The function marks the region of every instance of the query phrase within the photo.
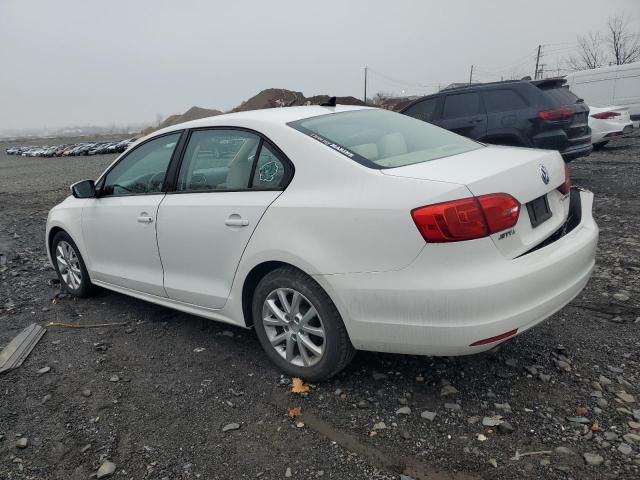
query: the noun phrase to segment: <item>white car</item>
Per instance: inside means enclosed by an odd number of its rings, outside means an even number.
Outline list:
[[[596,149],[606,145],[612,139],[630,133],[633,129],[633,123],[630,116],[628,107],[609,106],[611,107],[596,107],[590,106],[588,123],[592,131],[592,143]]]
[[[72,186],[72,195],[49,212],[45,247],[65,289],[83,297],[96,285],[188,313],[244,327],[253,327],[268,356],[285,372],[311,380],[325,379],[345,368],[357,349],[423,355],[461,355],[483,351],[536,325],[570,302],[585,287],[593,268],[599,230],[592,217],[593,194],[571,187],[565,163],[556,151],[487,146],[407,116],[379,109],[341,106],[307,106],[243,112],[197,120],[163,129],[141,140],[119,158],[94,182],[88,179]]]

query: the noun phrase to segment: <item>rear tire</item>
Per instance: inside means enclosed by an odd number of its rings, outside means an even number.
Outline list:
[[[356,352],[351,343],[339,312],[325,291],[312,278],[294,267],[283,267],[269,273],[260,281],[255,290],[252,302],[252,312],[257,336],[268,357],[282,370],[289,375],[303,378],[312,381],[327,380],[345,368],[353,358]]]
[[[90,280],[85,264],[77,246],[70,236],[65,231],[60,231],[54,237],[51,246],[51,253],[54,266],[62,287],[66,291],[71,294],[78,297],[85,297],[90,296],[93,292],[94,288]]]

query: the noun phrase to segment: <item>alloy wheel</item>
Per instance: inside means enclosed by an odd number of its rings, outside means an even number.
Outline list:
[[[74,249],[68,242],[63,240],[58,243],[56,249],[56,259],[58,270],[63,281],[70,290],[78,290],[82,284],[82,273],[79,258]]]
[[[316,308],[306,297],[296,290],[288,288],[279,288],[272,291],[266,298],[263,304],[262,315],[262,320],[267,337],[275,351],[284,359],[291,364],[302,367],[309,367],[318,363],[324,354],[326,333],[322,320]]]

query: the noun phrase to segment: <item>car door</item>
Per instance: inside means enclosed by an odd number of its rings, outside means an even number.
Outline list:
[[[89,200],[82,213],[82,229],[88,254],[88,264],[92,279],[141,292],[161,296],[167,296],[163,286],[163,273],[156,238],[156,223],[158,207],[164,195],[164,179],[181,134],[179,132],[157,137],[139,145],[115,164],[99,181],[97,198]]]
[[[485,135],[487,128],[487,118],[478,92],[469,92],[465,93],[451,93],[446,95],[444,101],[441,119],[435,123],[441,127],[472,139],[477,139],[481,138]]]
[[[528,128],[530,124],[528,120],[530,114],[529,107],[525,100],[517,91],[510,88],[502,88],[493,90],[486,90],[482,92],[482,99],[487,115],[487,142],[492,143],[497,140],[498,144],[505,145],[528,146],[530,140],[527,136]]]
[[[175,184],[175,191],[167,193],[159,208],[157,232],[159,250],[164,270],[164,287],[170,299],[217,310],[223,307],[229,295],[236,270],[247,243],[268,206],[279,196],[291,173],[291,166],[277,150],[255,133],[241,129],[216,128],[195,130],[191,132]]]

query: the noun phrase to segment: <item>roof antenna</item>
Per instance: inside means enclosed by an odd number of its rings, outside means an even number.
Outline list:
[[[336,100],[337,100],[336,96],[332,96],[325,102],[320,104],[320,106],[333,107],[337,106],[336,105]]]

